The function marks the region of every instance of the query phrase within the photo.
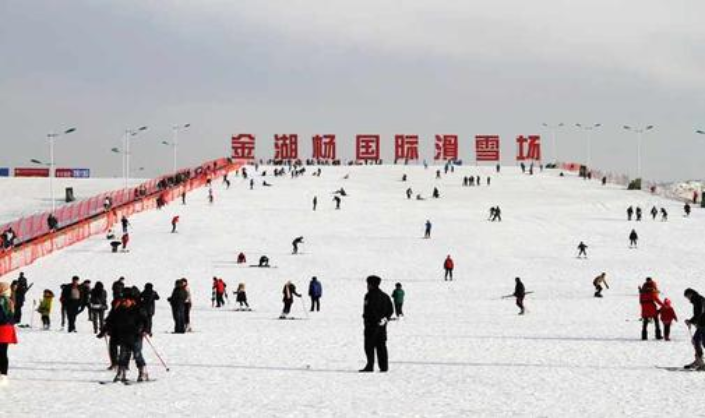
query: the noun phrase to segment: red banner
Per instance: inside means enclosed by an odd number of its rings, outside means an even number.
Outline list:
[[[49,168],[14,168],[14,177],[49,177]]]

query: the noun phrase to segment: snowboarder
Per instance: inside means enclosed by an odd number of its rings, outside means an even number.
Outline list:
[[[317,205],[317,196],[314,196],[313,201],[313,211],[316,211]]]
[[[671,326],[672,322],[678,320],[675,311],[672,306],[670,299],[666,298],[662,307],[659,312],[660,319],[663,324],[664,338],[665,341],[670,341],[670,334]]]
[[[444,262],[444,265],[443,265],[445,273],[444,276],[444,281],[453,280],[453,276],[454,262],[451,257],[452,256],[448,255]]]
[[[655,220],[658,214],[658,209],[654,206],[653,206],[650,212],[652,217],[652,220]]]
[[[7,377],[9,365],[8,354],[8,349],[10,344],[17,344],[17,338],[13,320],[14,318],[14,305],[11,298],[11,286],[4,282],[0,282],[0,386],[4,386],[8,384]]]
[[[89,315],[93,325],[94,334],[98,334],[104,325],[104,315],[107,308],[107,293],[102,282],[98,281],[95,286],[90,292],[89,308]]]
[[[402,288],[401,283],[395,283],[395,290],[393,291],[391,296],[394,304],[394,311],[397,318],[404,316],[403,310],[403,306],[404,302],[405,292]]]
[[[296,292],[296,287],[291,281],[287,281],[283,288],[282,292],[283,296],[283,304],[284,304],[282,313],[278,319],[286,319],[289,314],[294,300],[294,296],[301,298],[300,294]]]
[[[425,239],[429,239],[431,237],[431,233],[432,225],[430,221],[431,220],[427,220],[425,224],[425,228],[424,237]]]
[[[302,236],[299,236],[292,241],[292,248],[293,246],[292,254],[298,254],[298,246],[303,243],[304,239]]]
[[[334,196],[333,201],[334,201],[336,206],[335,209],[338,210],[340,209],[341,199],[339,196]]]
[[[379,288],[381,282],[381,278],[375,275],[366,277],[368,291],[364,299],[364,308],[363,312],[364,326],[364,347],[367,361],[365,367],[359,372],[372,372],[374,368],[375,353],[376,351],[378,364],[380,372],[388,372],[388,353],[386,345],[387,335],[386,328],[389,320],[393,314],[393,306],[390,297]]]
[[[139,301],[142,308],[144,310],[146,322],[144,331],[146,335],[152,336],[152,331],[153,319],[155,312],[155,304],[157,300],[160,300],[160,296],[153,288],[153,283],[146,283],[143,291],[141,292]]]
[[[315,276],[313,276],[309,284],[308,294],[311,299],[311,305],[310,312],[316,311],[320,311],[320,299],[322,296],[322,286]]]
[[[636,221],[639,222],[642,220],[642,209],[639,207],[637,207],[635,211],[636,215]]]
[[[665,208],[661,208],[660,210],[661,216],[661,221],[664,222],[668,220],[668,214]]]
[[[629,237],[630,243],[629,248],[637,248],[638,239],[638,235],[634,229],[633,228],[629,235]]]
[[[585,243],[581,241],[577,247],[579,251],[577,258],[581,258],[581,256],[584,256],[584,258],[587,258],[587,255],[586,250],[588,247]]]
[[[270,267],[269,262],[269,258],[265,255],[264,255],[260,257],[258,267]]]
[[[245,254],[242,252],[240,252],[237,257],[237,264],[243,264],[247,262]]]
[[[685,217],[689,217],[691,212],[691,208],[690,204],[686,202],[684,206]]]
[[[594,297],[600,298],[604,296],[602,296],[603,286],[609,290],[609,286],[606,280],[606,274],[607,273],[603,272],[601,274],[596,277],[593,281],[593,284],[595,288],[595,292]]]
[[[54,294],[51,290],[45,289],[43,293],[43,297],[37,309],[37,311],[40,315],[44,331],[45,330],[49,330],[51,326],[50,316],[53,304]]]
[[[628,221],[631,221],[633,216],[634,212],[633,206],[629,206],[628,210],[627,208],[627,213]]]
[[[520,278],[516,276],[515,281],[515,290],[513,294],[516,300],[516,304],[520,309],[519,315],[524,315],[525,313],[524,300],[526,293],[525,287]]]
[[[173,217],[171,222],[172,228],[171,233],[176,233],[177,231],[177,225],[179,221],[179,217],[178,215]]]
[[[247,301],[247,296],[244,283],[240,283],[238,286],[236,293],[236,300],[239,305],[239,309],[244,309],[243,305],[248,309],[249,309],[249,305]]]
[[[705,298],[692,288],[685,289],[684,295],[690,302],[693,306],[693,316],[685,321],[685,323],[688,327],[695,326],[695,332],[692,337],[692,341],[695,351],[695,361],[685,366],[686,369],[690,369],[705,370],[705,362],[703,362],[703,347],[705,347]]]
[[[638,288],[641,308],[642,331],[641,340],[648,340],[648,334],[647,327],[650,321],[654,321],[655,331],[655,336],[657,340],[661,340],[662,338],[660,326],[658,319],[658,306],[663,305],[658,296],[659,292],[655,282],[650,277],[646,279],[644,284]]]

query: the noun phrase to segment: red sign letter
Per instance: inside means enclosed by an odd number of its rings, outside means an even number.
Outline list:
[[[298,136],[295,134],[290,134],[288,135],[285,134],[281,135],[275,135],[275,155],[274,160],[278,161],[285,160],[296,160],[298,157]]]
[[[436,160],[458,160],[458,135],[436,135],[435,144],[435,150],[436,150],[434,158]]]
[[[476,161],[499,161],[500,157],[500,141],[498,135],[478,135],[475,137],[476,143]]]
[[[315,160],[336,160],[336,139],[335,135],[331,134],[325,134],[323,135],[317,135],[313,136],[312,141],[312,158]]]
[[[231,144],[232,150],[232,159],[243,159],[250,160],[254,159],[255,143],[255,136],[251,134],[240,134],[232,136]]]
[[[379,160],[380,151],[379,149],[380,139],[379,135],[357,135],[356,140],[356,160]]]
[[[419,160],[418,150],[418,146],[419,140],[418,135],[395,135],[395,160]]]

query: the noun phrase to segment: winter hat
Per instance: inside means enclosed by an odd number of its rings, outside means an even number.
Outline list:
[[[671,300],[668,298],[667,297],[664,301],[664,305],[670,307],[671,305]]]
[[[11,295],[11,290],[10,285],[5,282],[0,282],[0,296],[10,297]]]

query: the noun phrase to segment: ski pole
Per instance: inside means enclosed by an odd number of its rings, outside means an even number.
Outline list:
[[[110,352],[110,348],[107,335],[104,335],[104,340],[106,345],[106,349],[108,353],[110,365],[112,368],[112,366],[116,366],[116,364],[114,364],[112,356]]]
[[[300,297],[302,309],[306,318],[307,318],[308,320],[309,316],[302,298]]]
[[[146,334],[144,337],[145,338],[157,357],[165,368],[168,373],[170,370],[154,346],[150,339]]]
[[[35,312],[36,310],[36,300],[37,299],[33,300],[32,314],[31,315],[30,328],[33,328]]]

